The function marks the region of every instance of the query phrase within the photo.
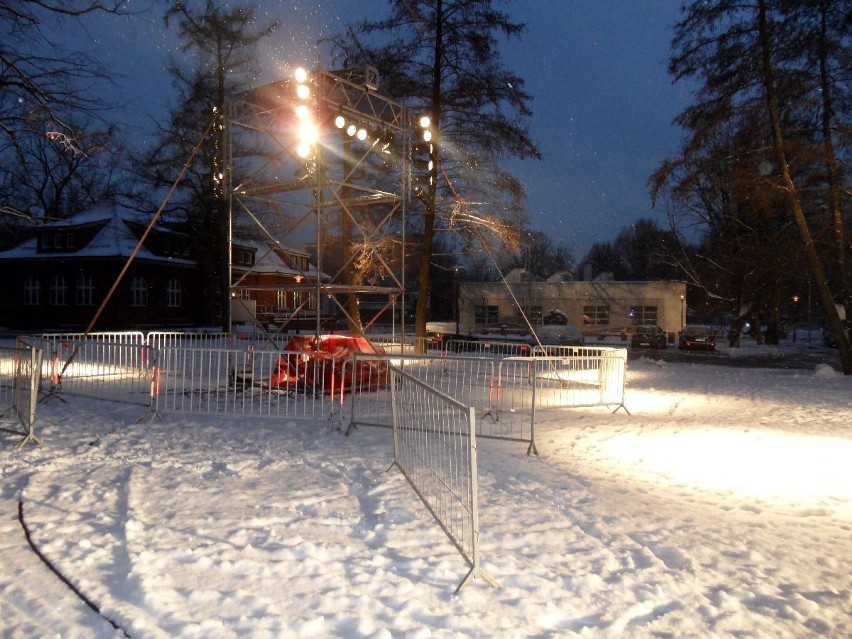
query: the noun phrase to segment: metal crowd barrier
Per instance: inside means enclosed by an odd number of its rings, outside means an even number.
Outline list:
[[[504,357],[500,358],[443,356],[356,355],[353,362],[360,358],[387,359],[421,381],[477,409],[477,437],[529,443],[528,452],[536,452],[535,436],[536,412],[540,409],[566,407],[615,406],[614,411],[623,408],[626,372],[626,349],[605,347],[552,347],[562,356]],[[348,412],[349,420],[346,432],[361,425],[391,427],[392,418],[386,391],[363,392],[356,384],[348,394],[339,394],[340,417]]]
[[[446,351],[449,353],[464,353],[479,356],[501,357],[506,356],[525,356],[530,355],[532,351],[532,347],[527,343],[518,341],[495,341],[451,339],[446,342]]]
[[[25,346],[21,342],[14,348],[0,347],[0,419],[12,418],[13,424],[18,423],[24,429],[0,427],[1,430],[21,436],[16,444],[16,448],[22,448],[29,443],[42,444],[41,440],[35,435],[34,424],[36,420],[38,395],[41,377],[42,350],[37,347]]]
[[[392,392],[394,463],[402,472],[413,489],[471,568],[456,589],[457,593],[474,578],[481,577],[493,586],[498,587],[497,583],[481,566],[479,549],[478,488],[475,408],[467,406],[396,367],[390,368],[390,384]]]
[[[396,366],[439,391],[467,404],[475,406],[484,415],[490,413],[492,408],[489,396],[489,385],[494,377],[495,363],[493,359],[469,357],[448,357],[444,354],[423,355],[369,354],[358,353],[344,365],[346,369],[358,367],[363,361],[377,361]],[[385,385],[377,388],[375,384],[356,384],[350,389],[337,393],[336,397],[340,405],[339,416],[348,415],[347,433],[352,429],[362,425],[367,426],[392,427],[392,415],[389,388]]]
[[[332,418],[333,377],[327,369],[334,363],[320,359],[304,374],[294,374],[289,364],[309,355],[301,352],[258,351],[253,349],[165,348],[159,351],[154,374],[154,398],[156,411],[191,413],[246,415],[271,417]]]
[[[150,374],[153,350],[142,342],[131,339],[116,342],[99,340],[90,336],[83,340],[64,337],[56,340],[52,334],[45,337],[30,337],[26,339],[43,349],[45,354],[42,365],[44,400],[60,396],[63,392],[91,398],[145,405],[150,404]]]

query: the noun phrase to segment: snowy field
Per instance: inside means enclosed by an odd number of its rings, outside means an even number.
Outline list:
[[[792,370],[659,362],[652,355],[630,361],[626,402],[630,415],[601,408],[548,410],[539,414],[538,457],[527,457],[525,444],[481,440],[479,446],[481,553],[485,570],[501,583],[498,589],[479,579],[454,595],[468,567],[392,464],[391,432],[363,427],[346,438],[322,422],[168,415],[136,424],[144,408],[69,397],[40,404],[36,431],[45,445],[14,451],[14,438],[0,434],[0,635],[5,639],[41,637],[84,638],[367,637],[371,638],[484,637],[852,637],[852,380],[826,367]],[[19,519],[19,503],[33,544],[70,584],[64,583],[30,547]]]

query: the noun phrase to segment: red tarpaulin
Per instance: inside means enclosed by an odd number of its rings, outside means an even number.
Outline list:
[[[359,390],[377,390],[388,386],[388,360],[382,359],[353,358],[355,354],[384,354],[383,349],[364,338],[341,335],[326,335],[318,337],[311,335],[298,335],[292,337],[285,347],[286,353],[282,355],[270,379],[270,387],[277,388],[295,385],[311,387],[327,392],[336,392],[354,387]]]

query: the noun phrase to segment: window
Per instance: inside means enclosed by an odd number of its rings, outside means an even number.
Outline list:
[[[543,316],[541,306],[523,306],[523,314],[517,311],[516,314],[515,319],[523,324],[527,324],[524,318],[525,314],[527,319],[533,325],[541,325]]]
[[[280,289],[276,291],[276,306],[279,308],[288,308],[287,299],[287,292]]]
[[[67,304],[67,296],[68,288],[64,275],[54,275],[51,280],[49,291],[49,304],[53,305],[62,306]]]
[[[24,282],[24,305],[36,305],[40,304],[40,283],[38,279],[35,275],[29,275]]]
[[[587,305],[583,307],[583,321],[584,325],[609,325],[609,307],[605,305]]]
[[[482,305],[475,305],[474,308],[475,324],[482,325],[492,324],[499,321],[498,305]]]
[[[136,276],[131,280],[131,306],[136,307],[144,307],[148,305],[148,290],[147,283],[144,277]]]
[[[630,310],[631,325],[656,325],[658,322],[657,306],[633,306]]]
[[[94,288],[92,276],[85,274],[78,276],[76,283],[76,304],[80,306],[93,306]]]
[[[182,304],[182,289],[180,281],[176,278],[170,278],[167,284],[167,306],[173,308],[179,308]]]

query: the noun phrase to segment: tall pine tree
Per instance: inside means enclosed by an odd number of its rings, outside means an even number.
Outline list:
[[[345,68],[367,64],[379,69],[382,87],[409,106],[414,113],[430,116],[436,160],[431,183],[422,196],[423,207],[422,248],[415,322],[416,337],[424,338],[431,284],[430,271],[436,226],[467,222],[472,216],[497,221],[521,215],[523,192],[521,181],[500,167],[500,161],[508,157],[540,158],[539,151],[530,137],[526,122],[530,114],[531,96],[525,92],[523,79],[505,68],[499,56],[498,37],[519,38],[525,26],[512,21],[507,13],[497,10],[491,0],[389,0],[390,12],[385,19],[361,22],[333,40],[338,60]],[[503,228],[498,221],[491,228]]]

